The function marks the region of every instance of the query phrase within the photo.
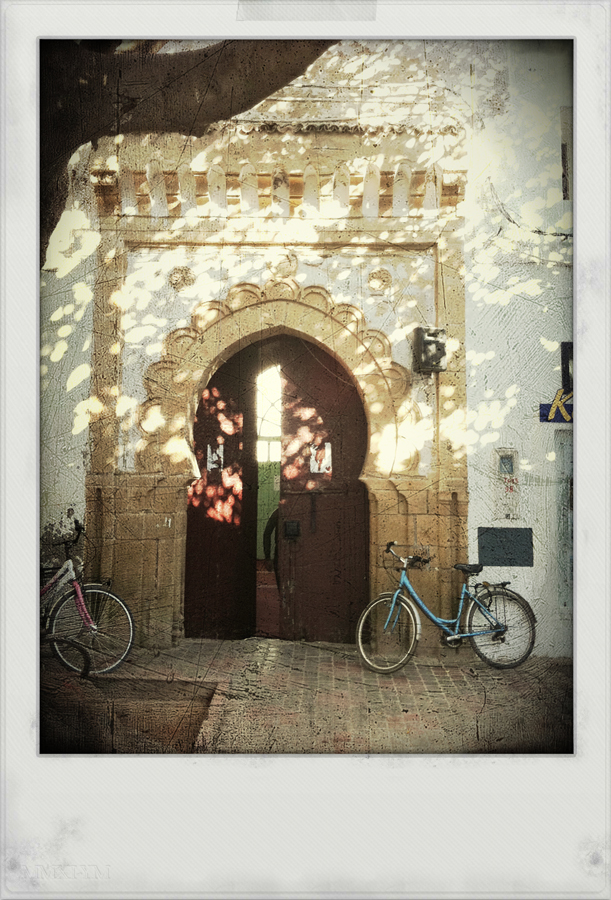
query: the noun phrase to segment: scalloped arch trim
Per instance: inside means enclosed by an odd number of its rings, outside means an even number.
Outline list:
[[[142,436],[136,456],[136,467],[139,472],[192,475],[198,473],[192,448],[192,426],[200,393],[216,370],[240,349],[271,336],[282,334],[296,335],[319,344],[338,360],[352,376],[362,396],[369,429],[368,449],[361,477],[365,479],[388,478],[414,473],[419,463],[418,447],[409,439],[421,417],[416,404],[412,403],[410,373],[393,359],[391,343],[383,332],[369,327],[361,310],[350,304],[336,304],[323,286],[300,287],[293,278],[272,278],[261,290],[256,284],[242,283],[231,288],[223,301],[205,301],[194,309],[189,327],[173,330],[165,337],[161,359],[149,366],[144,377],[147,399],[138,410],[138,424]]]

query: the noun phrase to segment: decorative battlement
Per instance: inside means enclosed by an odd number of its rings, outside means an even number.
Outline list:
[[[193,217],[226,218],[231,216],[294,218],[345,218],[418,217],[430,212],[452,212],[464,197],[466,176],[462,171],[444,172],[438,164],[425,169],[414,169],[406,162],[401,162],[389,172],[370,162],[364,167],[341,164],[333,171],[321,172],[309,163],[303,171],[288,171],[280,165],[259,173],[252,164],[246,164],[238,171],[226,171],[218,165],[212,165],[205,171],[195,171],[188,162],[168,171],[160,159],[152,158],[143,171],[94,168],[90,172],[101,216],[134,216],[160,218],[188,216]]]

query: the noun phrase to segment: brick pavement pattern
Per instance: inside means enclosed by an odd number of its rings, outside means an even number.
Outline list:
[[[314,644],[255,637],[239,641],[186,640],[173,650],[134,649],[126,663],[109,675],[87,680],[65,670],[52,658],[48,647],[41,655],[41,752],[274,754],[372,754],[573,753],[572,665],[566,661],[532,657],[519,668],[505,671],[488,667],[467,647],[417,652],[405,668],[391,675],[379,675],[364,667],[354,645]]]
[[[185,640],[175,650],[155,652],[138,649],[120,671],[123,677],[179,679],[191,684],[195,701],[199,685],[217,685],[193,751],[226,754],[311,753],[374,754],[573,753],[572,664],[568,661],[532,657],[518,669],[502,670],[491,668],[478,659],[469,647],[439,650],[435,655],[416,654],[404,669],[391,675],[379,675],[364,667],[354,645],[311,644],[254,637],[239,641]]]

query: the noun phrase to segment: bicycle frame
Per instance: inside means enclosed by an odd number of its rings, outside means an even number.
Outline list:
[[[428,619],[440,628],[449,640],[488,634],[503,634],[507,628],[501,623],[479,599],[476,595],[470,592],[464,582],[461,591],[457,616],[452,619],[445,619],[437,616],[430,610],[419,596],[408,578],[406,568],[402,568],[399,587],[394,593],[390,611],[384,627],[386,628],[391,620],[398,599],[401,595],[401,591],[405,588],[411,598]],[[479,607],[492,626],[488,630],[472,632],[460,632],[460,623],[467,598]],[[400,605],[392,627],[394,628],[399,617]]]
[[[41,602],[50,589],[52,592],[45,601],[41,603],[41,609],[46,609],[50,601],[60,587],[66,584],[71,583],[75,591],[75,605],[84,624],[89,630],[97,630],[95,625],[88,612],[86,607],[80,585],[75,572],[72,560],[68,559],[43,588],[41,589],[40,594]]]

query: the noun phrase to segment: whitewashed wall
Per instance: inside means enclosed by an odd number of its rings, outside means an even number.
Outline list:
[[[561,431],[571,436],[572,426],[539,422],[539,403],[551,403],[561,385],[560,342],[572,340],[572,203],[562,199],[561,110],[572,106],[571,58],[560,45],[533,41],[507,44],[508,93],[503,115],[487,120],[474,145],[470,162],[466,290],[469,506],[470,556],[474,562],[478,557],[478,526],[533,528],[534,567],[506,569],[487,568],[483,574],[491,580],[511,579],[514,588],[531,600],[539,621],[537,652],[557,656],[572,654],[572,618],[566,553],[559,543],[559,521],[568,515],[563,487]],[[507,499],[497,474],[496,448],[517,452],[517,499]]]
[[[89,435],[89,415],[95,402],[90,392],[94,294],[100,275],[96,251],[100,241],[96,203],[89,182],[90,147],[82,147],[74,155],[70,163],[74,173],[67,206],[49,244],[46,263],[40,276],[40,323],[41,351],[40,374],[40,482],[41,528],[59,524],[70,506],[83,521],[85,506],[85,474],[88,469],[90,456]]]

